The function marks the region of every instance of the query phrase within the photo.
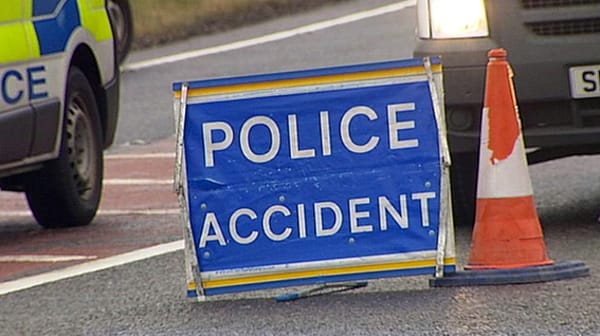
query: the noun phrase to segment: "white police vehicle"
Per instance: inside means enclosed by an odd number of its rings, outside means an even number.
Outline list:
[[[25,192],[31,210],[38,223],[46,227],[65,227],[89,224],[97,212],[101,196],[103,175],[103,150],[112,144],[117,123],[119,94],[119,60],[124,58],[131,41],[131,17],[127,0],[3,0],[0,6],[0,148],[0,190]]]

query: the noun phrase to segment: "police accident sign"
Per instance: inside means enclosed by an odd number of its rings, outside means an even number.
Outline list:
[[[189,283],[201,296],[277,287],[406,275],[433,274],[437,266],[453,271],[455,263],[452,231],[447,228],[448,217],[443,156],[443,134],[440,130],[440,100],[435,97],[441,86],[433,81],[442,74],[439,59],[427,60],[408,60],[232,78],[205,80],[174,84],[175,108],[181,119],[179,127],[181,153],[178,157],[179,182],[193,277]]]

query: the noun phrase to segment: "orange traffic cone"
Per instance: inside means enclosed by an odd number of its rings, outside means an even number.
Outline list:
[[[469,261],[465,267],[467,271],[447,275],[443,278],[434,279],[429,283],[433,286],[454,286],[538,282],[577,277],[589,274],[589,269],[581,262],[564,262],[555,264],[548,256],[541,226],[537,213],[525,153],[514,87],[512,70],[507,60],[507,52],[503,49],[495,49],[488,53],[489,61],[487,66],[486,89],[482,118],[476,212],[476,221],[474,226]]]
[[[487,67],[486,90],[482,119],[478,184],[476,210],[476,220],[473,233],[471,253],[466,269],[488,269],[511,268],[554,264],[548,257],[541,227],[537,213],[525,155],[517,104],[512,80],[513,74],[506,58],[507,54],[504,49],[496,49],[489,52],[489,62]]]

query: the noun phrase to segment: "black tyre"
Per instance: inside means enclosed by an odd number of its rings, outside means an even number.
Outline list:
[[[133,19],[131,9],[128,0],[108,0],[107,5],[108,13],[112,24],[115,41],[117,58],[118,63],[121,64],[129,53],[133,40]]]
[[[95,96],[89,83],[83,72],[76,67],[71,67],[68,76],[60,153],[57,159],[47,162],[41,170],[36,172],[31,175],[26,186],[26,194],[29,205],[34,216],[40,225],[50,228],[78,226],[90,223],[96,214],[99,204],[102,190],[103,166],[101,130]]]
[[[451,174],[453,213],[454,225],[461,226],[471,227],[474,225],[478,168],[478,157],[477,153],[458,153],[453,155],[452,159]]]

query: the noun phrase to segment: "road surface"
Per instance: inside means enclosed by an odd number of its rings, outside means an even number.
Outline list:
[[[556,260],[583,260],[591,268],[591,277],[537,284],[439,289],[428,288],[427,277],[402,278],[370,281],[368,287],[341,294],[320,296],[287,303],[276,302],[272,297],[288,290],[268,291],[228,296],[212,302],[195,303],[186,300],[181,243],[181,226],[176,198],[172,192],[174,150],[171,87],[173,81],[302,69],[335,65],[408,58],[414,45],[414,9],[410,1],[356,0],[234,31],[202,37],[156,49],[133,53],[123,73],[122,110],[116,145],[107,154],[105,191],[99,215],[89,227],[50,231],[39,228],[29,214],[20,195],[0,192],[0,335],[393,335],[594,335],[600,333],[600,259],[596,256],[600,245],[600,180],[596,177],[600,161],[598,156],[569,158],[532,166],[531,173],[540,218],[550,256]],[[408,7],[343,23],[336,23],[298,33],[298,28],[381,8],[388,5]],[[469,254],[470,227],[457,227],[456,238],[459,262],[464,264]],[[252,41],[281,32],[291,32],[287,37],[241,47],[238,41]],[[174,62],[148,66],[147,61],[159,59]],[[198,55],[202,56],[173,60],[171,55]]]

